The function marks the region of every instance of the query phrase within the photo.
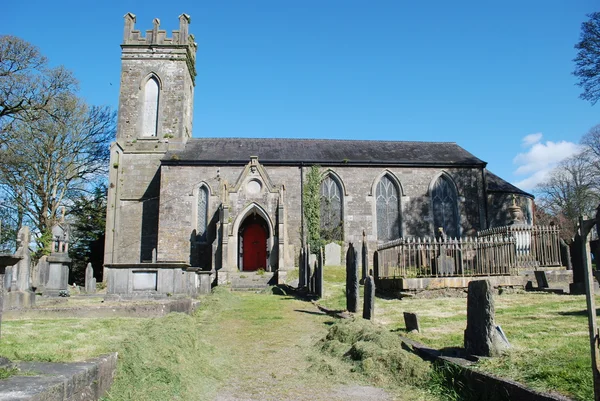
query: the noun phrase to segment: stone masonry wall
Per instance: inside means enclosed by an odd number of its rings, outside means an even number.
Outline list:
[[[360,243],[364,229],[369,243],[370,252],[374,252],[377,241],[377,234],[375,218],[376,210],[373,190],[380,177],[387,172],[395,175],[401,184],[403,194],[401,198],[402,222],[402,232],[404,236],[431,236],[434,232],[430,207],[429,187],[442,170],[438,168],[393,168],[387,169],[375,167],[335,167],[330,169],[322,168],[322,172],[332,171],[342,180],[345,190],[343,202],[344,226],[344,242]],[[163,166],[161,174],[160,207],[158,242],[158,259],[165,261],[190,261],[190,236],[196,225],[196,190],[202,182],[210,188],[209,219],[215,221],[221,201],[224,182],[231,188],[237,181],[245,166]],[[301,246],[301,199],[300,168],[292,166],[265,166],[273,185],[285,185],[285,206],[288,242],[294,249],[294,259]],[[481,172],[477,169],[445,169],[456,184],[459,198],[458,204],[462,235],[472,235],[481,228]],[[248,201],[246,197],[230,196],[230,215],[233,222]],[[266,207],[269,214],[274,213],[272,205]]]
[[[153,75],[157,77],[160,87],[158,116],[158,138],[172,137],[176,139],[191,137],[192,127],[193,98],[194,86],[185,61],[186,52],[183,48],[137,47],[132,48],[126,47],[123,50],[120,101],[118,121],[118,139],[132,141],[141,137],[142,118],[144,94],[143,90],[146,80]]]

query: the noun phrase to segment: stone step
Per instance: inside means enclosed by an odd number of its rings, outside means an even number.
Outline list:
[[[234,274],[230,276],[231,286],[232,290],[245,290],[249,291],[260,290],[268,287],[273,284],[272,281],[275,273],[265,273],[259,274],[252,272],[240,272]]]

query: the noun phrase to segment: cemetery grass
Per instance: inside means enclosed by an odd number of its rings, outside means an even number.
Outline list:
[[[593,399],[593,387],[587,323],[585,296],[576,296],[523,292],[495,296],[496,321],[503,329],[512,346],[511,350],[503,357],[483,360],[475,366],[480,369],[520,382],[538,390],[558,392],[578,400]],[[466,327],[466,298],[409,299],[397,300],[387,300],[377,297],[375,313],[377,322],[402,335],[437,349],[463,347],[463,331]],[[418,313],[422,333],[405,333],[403,311]]]
[[[193,316],[171,314],[162,321],[146,325],[137,339],[127,343],[123,351],[118,374],[107,400],[154,400],[177,399],[183,400],[214,399],[226,401],[238,399],[251,400],[347,400],[346,396],[335,393],[341,387],[367,385],[371,382],[368,376],[354,369],[355,365],[323,352],[318,342],[326,335],[333,318],[317,313],[312,305],[289,296],[280,296],[265,292],[261,293],[229,292],[226,288],[218,287],[211,296],[204,297],[200,307]],[[400,393],[403,400],[432,400],[437,399],[414,387],[396,384],[390,391]]]

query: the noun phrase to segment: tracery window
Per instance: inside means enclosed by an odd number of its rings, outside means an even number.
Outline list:
[[[443,228],[445,234],[449,237],[458,237],[458,222],[457,199],[456,191],[453,184],[448,177],[441,175],[436,181],[432,189],[432,201],[435,233],[437,233],[439,226]]]
[[[320,215],[321,238],[327,241],[339,241],[343,240],[342,202],[342,193],[340,184],[330,176],[328,176],[321,182],[321,200]]]
[[[378,240],[387,241],[400,238],[400,222],[399,199],[397,186],[394,183],[386,174],[381,179],[377,185],[376,190],[376,203],[377,225],[377,230]]]
[[[145,136],[157,136],[158,113],[159,95],[159,83],[155,77],[151,77],[146,83],[144,89],[144,95],[142,135]]]
[[[202,241],[206,241],[206,235],[208,219],[208,190],[205,186],[201,186],[198,192],[197,215],[197,228],[196,233],[198,240]]]

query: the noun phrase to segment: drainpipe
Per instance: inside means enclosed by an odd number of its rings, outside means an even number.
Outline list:
[[[483,201],[484,209],[484,227],[482,227],[482,230],[487,229],[489,226],[488,204],[487,183],[487,178],[485,172],[485,166],[481,168],[482,175],[482,179],[484,202]]]
[[[302,161],[300,164],[300,175],[301,181],[300,185],[301,187],[301,194],[300,198],[301,202],[300,208],[301,214],[301,237],[302,247],[304,248],[306,245],[305,231],[304,208],[304,201],[303,196],[304,192],[304,176],[303,172],[304,168],[304,164]]]

